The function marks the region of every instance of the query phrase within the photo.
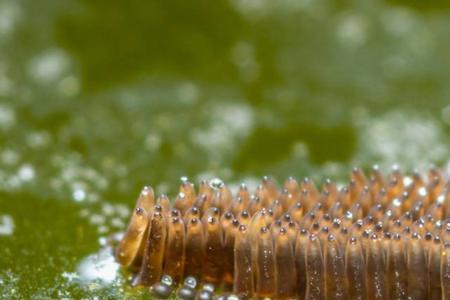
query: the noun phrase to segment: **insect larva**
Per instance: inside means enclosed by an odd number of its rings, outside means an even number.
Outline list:
[[[151,292],[158,298],[165,298],[175,292],[180,299],[211,299],[219,288],[224,294],[217,299],[233,298],[228,292],[233,292],[238,298],[307,299],[450,299],[450,184],[446,175],[434,168],[425,177],[415,172],[408,178],[397,168],[384,179],[377,167],[368,177],[359,169],[353,169],[348,185],[338,188],[331,180],[326,180],[320,191],[309,178],[299,182],[289,177],[280,190],[272,179],[265,176],[253,194],[244,183],[239,185],[235,197],[221,180],[201,181],[198,191],[184,178],[172,205],[167,195],[156,197],[150,187],[144,188],[139,197],[125,233],[115,250],[117,261],[133,275],[132,284],[150,287]]]

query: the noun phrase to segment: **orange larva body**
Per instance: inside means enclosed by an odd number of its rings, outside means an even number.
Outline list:
[[[241,298],[306,299],[450,299],[450,221],[450,184],[446,176],[435,168],[422,178],[417,172],[408,178],[397,169],[384,178],[377,167],[368,177],[359,169],[353,169],[349,185],[339,188],[328,179],[319,190],[310,178],[299,182],[290,177],[280,189],[272,179],[265,176],[253,195],[243,183],[234,196],[221,180],[202,181],[197,192],[188,180],[183,180],[173,205],[167,196],[160,196],[155,200],[152,188],[145,188],[139,198],[127,229],[116,249],[117,261],[134,275],[133,283],[146,286],[160,285],[154,291],[161,289],[161,283],[177,285],[188,278],[179,295],[195,293],[195,278],[201,286],[205,284],[206,294],[215,288],[234,293]]]

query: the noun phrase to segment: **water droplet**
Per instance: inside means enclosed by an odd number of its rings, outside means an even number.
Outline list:
[[[210,187],[214,189],[220,189],[224,187],[224,183],[221,179],[216,177],[216,178],[211,179],[209,182]]]

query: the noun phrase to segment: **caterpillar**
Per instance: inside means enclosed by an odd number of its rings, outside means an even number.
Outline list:
[[[176,292],[179,299],[213,299],[215,291],[221,291],[220,299],[350,299],[450,299],[450,181],[443,171],[433,168],[423,175],[415,172],[407,176],[396,167],[385,177],[376,165],[367,176],[360,168],[353,168],[348,184],[340,186],[328,179],[319,188],[308,177],[299,182],[290,176],[280,187],[270,177],[264,177],[253,193],[242,183],[235,194],[219,179],[201,181],[197,190],[187,179],[182,180],[178,194],[172,203],[166,195],[155,197],[152,187],[144,187],[138,199],[127,229],[115,250],[116,260],[133,275],[132,285],[147,286],[156,298],[166,298]]]

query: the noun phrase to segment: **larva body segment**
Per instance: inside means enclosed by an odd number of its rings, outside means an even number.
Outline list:
[[[367,299],[366,294],[366,284],[365,267],[365,263],[361,245],[357,238],[353,236],[349,239],[348,244],[345,249],[345,276],[348,282],[348,296],[350,299],[361,300]]]
[[[306,289],[306,250],[309,243],[309,234],[305,229],[301,229],[297,236],[295,247],[295,264],[296,268],[297,282],[296,286],[298,298],[302,299],[305,297]]]
[[[441,253],[441,247],[440,238],[435,238],[430,244],[428,251],[428,267],[430,287],[429,292],[429,299],[434,300],[441,299],[442,291],[440,280],[440,275]]]
[[[408,277],[406,255],[404,243],[399,233],[396,233],[391,240],[388,251],[387,260],[388,289],[390,299],[401,300],[406,300],[408,293]]]
[[[408,263],[407,267],[408,271],[408,294],[410,298],[417,299],[426,299],[428,296],[428,272],[424,271],[427,270],[425,253],[423,245],[417,233],[414,233],[408,242]]]
[[[440,278],[442,290],[442,299],[445,300],[450,300],[450,244],[446,243],[443,247],[443,249],[441,255],[441,266],[440,270],[441,276]]]
[[[276,296],[277,285],[275,257],[272,238],[270,230],[266,227],[261,227],[256,239],[256,249],[254,259],[256,277],[255,292],[256,297],[261,299],[268,298],[272,298]]]
[[[128,227],[122,239],[116,249],[116,259],[121,265],[127,267],[131,265],[135,259],[142,255],[143,246],[142,246],[148,226],[149,221],[148,214],[153,206],[154,204],[154,191],[149,187],[144,187],[138,199],[133,213],[130,219]]]
[[[162,266],[164,255],[164,251],[166,236],[166,219],[162,213],[156,211],[150,215],[150,224],[146,240],[144,254],[141,269],[138,277],[139,279],[138,284],[148,286],[153,284],[159,281],[162,275]]]
[[[204,257],[204,238],[203,227],[199,219],[193,216],[188,222],[186,227],[185,250],[185,258],[184,277],[191,276],[195,278],[201,278],[202,272],[202,268]]]
[[[347,290],[347,282],[345,274],[344,257],[342,253],[342,249],[339,244],[339,243],[334,234],[330,234],[324,244],[324,257],[326,290],[326,300],[343,300],[348,299]]]
[[[325,300],[324,266],[321,246],[320,242],[318,238],[314,233],[309,236],[309,242],[307,246],[306,253],[306,283],[305,300]]]
[[[282,226],[275,234],[274,246],[276,267],[276,275],[277,291],[276,295],[277,299],[296,299],[296,276],[295,261],[294,256],[293,249],[287,230]],[[289,268],[286,266],[291,266]]]
[[[205,283],[209,283],[217,285],[222,280],[223,264],[223,250],[222,252],[223,242],[222,229],[218,220],[215,216],[211,215],[207,215],[206,222],[204,225],[205,231],[204,233],[205,241],[204,247],[205,249],[204,253],[205,257],[203,268],[203,280]]]
[[[168,275],[172,278],[175,283],[180,283],[181,281],[184,270],[184,261],[185,255],[184,251],[185,235],[185,228],[183,220],[178,216],[171,216],[168,221],[167,232],[167,240],[165,253],[164,258],[164,274]]]
[[[366,246],[366,260],[367,268],[366,266],[367,289],[367,299],[372,300],[384,300],[388,299],[387,294],[385,272],[385,267],[383,254],[383,250],[381,242],[376,234],[374,234],[367,239]]]
[[[234,277],[233,292],[243,299],[248,299],[252,297],[254,293],[254,281],[253,279],[254,275],[253,271],[252,254],[252,247],[249,236],[247,226],[243,225],[240,225],[236,237],[234,248]]]
[[[221,180],[202,181],[198,190],[184,178],[173,203],[164,194],[155,200],[152,188],[146,187],[139,197],[125,234],[115,250],[117,261],[131,272],[134,284],[149,286],[156,297],[164,298],[175,291],[180,299],[213,297],[215,289],[234,294],[243,299],[265,298],[280,299],[450,299],[450,220],[450,184],[446,175],[434,168],[425,177],[416,172],[407,177],[397,168],[385,178],[378,168],[374,168],[368,177],[359,169],[353,169],[348,185],[339,187],[328,179],[319,190],[310,178],[299,182],[289,177],[279,189],[272,179],[265,176],[253,194],[244,183],[238,187],[234,198],[229,188]]]

